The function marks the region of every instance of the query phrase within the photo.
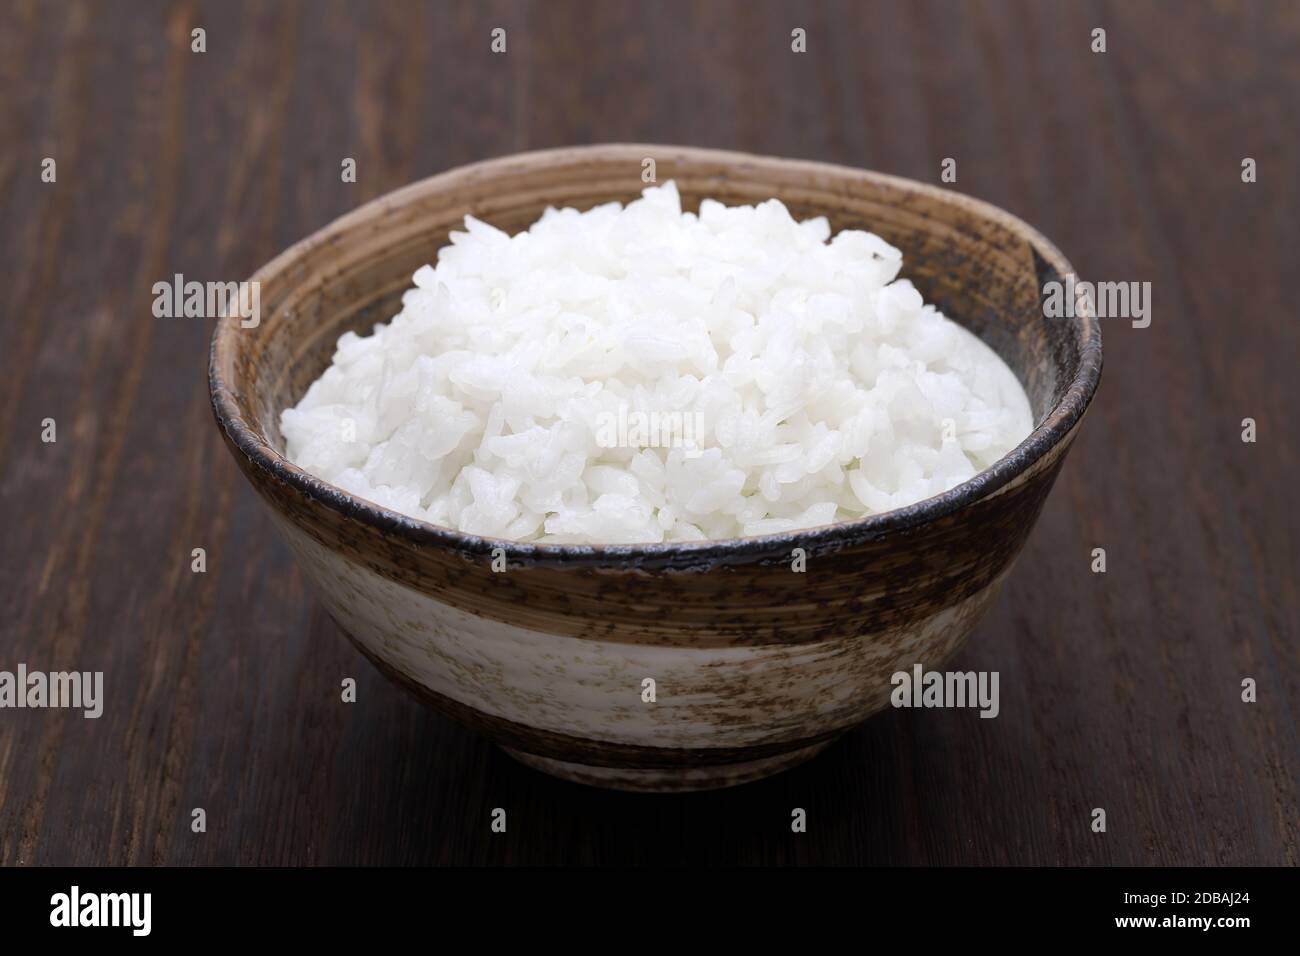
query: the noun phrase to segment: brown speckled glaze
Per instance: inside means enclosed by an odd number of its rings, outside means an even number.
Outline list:
[[[628,789],[675,790],[727,786],[762,777],[807,759],[888,702],[891,674],[917,663],[937,669],[959,648],[1007,574],[1043,504],[1100,378],[1101,347],[1096,318],[1045,319],[1040,303],[1043,283],[1072,270],[1059,251],[1022,222],[985,203],[910,181],[831,165],[670,146],[606,145],[523,154],[452,170],[373,201],[291,248],[260,271],[262,322],[252,330],[225,319],[213,337],[210,374],[214,413],[228,446],[272,513],[335,621],[381,670],[444,712],[496,740],[527,765],[580,782]],[[415,521],[343,493],[284,460],[277,418],[329,364],[339,334],[385,321],[400,309],[400,295],[468,213],[513,232],[529,226],[548,205],[586,207],[639,195],[643,158],[654,157],[660,181],[674,178],[688,207],[709,196],[734,205],[779,197],[797,217],[826,214],[834,229],[869,228],[904,251],[904,271],[926,298],[996,349],[1025,384],[1035,414],[1036,430],[1004,460],[943,495],[886,514],[801,532],[727,541],[634,546],[533,545],[480,538]],[[642,703],[642,679],[655,678],[657,702]],[[795,547],[808,555],[805,573],[790,570]],[[508,571],[492,571],[492,551],[504,548]]]

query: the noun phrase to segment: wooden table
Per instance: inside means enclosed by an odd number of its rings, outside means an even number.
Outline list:
[[[1255,2],[537,3],[4,2],[0,38],[0,234],[5,292],[0,358],[0,668],[104,671],[106,705],[98,721],[57,710],[0,710],[0,864],[520,863],[1298,864],[1297,603],[1297,315],[1289,285],[1300,255],[1300,4]],[[1089,279],[1152,282],[1152,325],[1104,322],[1106,369],[1100,394],[1022,559],[957,665],[1001,672],[1001,717],[990,721],[964,711],[890,711],[803,769],[735,791],[655,798],[587,790],[540,776],[391,687],[355,653],[324,614],[216,435],[205,376],[211,321],[153,318],[151,285],[179,273],[202,281],[241,279],[284,247],[373,196],[456,164],[530,148],[623,140],[694,144],[835,161],[937,182],[944,158],[957,160],[957,189],[1005,206],[1051,236]],[[340,703],[340,679],[356,676],[359,702]],[[494,807],[508,808],[508,834],[489,832]],[[791,808],[807,810],[808,833],[791,833]],[[507,53],[489,50],[495,26],[507,28]],[[357,160],[357,183],[340,181],[343,158]],[[807,30],[807,53],[791,52],[793,28]],[[191,52],[191,28],[206,30],[206,53]],[[1256,160],[1258,182],[1242,182],[1242,158]],[[1107,550],[1107,573],[1089,570],[1096,547]],[[1107,52],[1091,52],[1093,28],[1106,29]],[[43,158],[56,159],[56,183],[41,182]],[[1257,703],[1241,701],[1245,677],[1257,681]],[[1108,812],[1105,834],[1089,827],[1096,807]],[[55,419],[57,442],[41,442],[43,419]],[[193,574],[191,550],[202,547],[208,570]],[[1240,440],[1246,417],[1257,422],[1257,442]],[[206,833],[190,829],[196,807],[206,810]]]

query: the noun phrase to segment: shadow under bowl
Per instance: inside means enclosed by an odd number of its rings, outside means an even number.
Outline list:
[[[1074,271],[1051,243],[1015,217],[980,201],[907,180],[839,166],[682,147],[624,144],[543,151],[483,162],[438,175],[374,200],[295,245],[257,272],[262,319],[251,329],[235,318],[220,321],[212,342],[210,380],[213,407],[222,435],[337,623],[378,669],[456,719],[482,732],[527,764],[570,780],[625,789],[676,790],[728,786],[768,775],[806,759],[889,702],[892,674],[918,665],[936,670],[961,647],[1026,541],[1098,384],[1102,361],[1096,317],[1045,318],[1043,286]],[[285,459],[278,418],[329,365],[339,336],[392,318],[416,268],[431,261],[468,213],[512,233],[527,228],[549,206],[586,207],[639,196],[643,158],[655,158],[659,181],[675,180],[687,209],[706,197],[737,205],[779,197],[797,219],[825,214],[834,229],[870,229],[904,252],[904,271],[929,302],[982,338],[1014,370],[1029,395],[1036,427],[1025,441],[995,465],[940,496],[853,522],[756,538],[637,546],[534,545],[466,535],[385,510],[308,474]],[[655,702],[643,701],[644,679],[655,680]],[[806,571],[791,571],[796,548],[806,556]]]

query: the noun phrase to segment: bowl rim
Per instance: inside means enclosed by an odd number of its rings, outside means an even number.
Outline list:
[[[1070,434],[1082,419],[1098,387],[1103,362],[1098,317],[1085,305],[1070,321],[1076,326],[1079,365],[1066,391],[1024,440],[994,464],[947,491],[903,507],[842,522],[759,536],[692,541],[631,544],[597,543],[536,543],[470,534],[405,515],[353,495],[301,469],[275,450],[261,431],[253,428],[241,413],[235,393],[225,381],[224,368],[232,368],[241,330],[238,315],[218,320],[209,353],[209,388],[214,417],[230,443],[258,469],[344,518],[420,547],[435,546],[474,556],[497,553],[532,566],[687,559],[691,563],[779,554],[787,557],[795,546],[812,552],[875,539],[933,521],[1002,490],[1031,469]],[[763,156],[745,152],[663,144],[607,143],[514,153],[449,169],[378,196],[293,244],[257,270],[249,281],[267,282],[281,277],[306,252],[429,191],[454,188],[457,182],[485,177],[521,164],[563,166],[591,159],[637,161],[647,155],[663,160],[683,158],[748,168],[779,167],[785,176],[798,173],[856,179],[927,197],[993,221],[1019,236],[1062,278],[1075,270],[1050,240],[1016,216],[984,200],[903,177],[822,161]]]

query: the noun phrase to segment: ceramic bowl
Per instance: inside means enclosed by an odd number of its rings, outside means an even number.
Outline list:
[[[533,768],[583,783],[638,790],[702,789],[743,783],[800,763],[889,703],[892,674],[918,665],[937,670],[961,647],[1025,543],[1097,386],[1101,367],[1100,334],[1095,317],[1044,318],[1043,285],[1073,270],[1054,246],[1023,222],[985,203],[927,185],[851,168],[683,147],[623,144],[536,152],[483,162],[434,176],[369,203],[289,249],[259,271],[261,322],[249,329],[237,317],[219,323],[211,348],[210,393],[219,430],[333,618],[376,667],[448,715],[481,732]],[[512,233],[530,225],[548,205],[583,207],[639,195],[645,158],[654,158],[658,181],[675,179],[686,207],[708,196],[733,205],[779,197],[797,218],[826,214],[834,229],[868,228],[904,251],[904,270],[927,299],[987,342],[1016,372],[1031,400],[1036,426],[1027,439],[995,465],[942,495],[854,522],[756,538],[634,546],[534,545],[477,537],[411,519],[350,495],[286,461],[278,420],[329,363],[339,335],[390,319],[411,279],[470,213]]]

